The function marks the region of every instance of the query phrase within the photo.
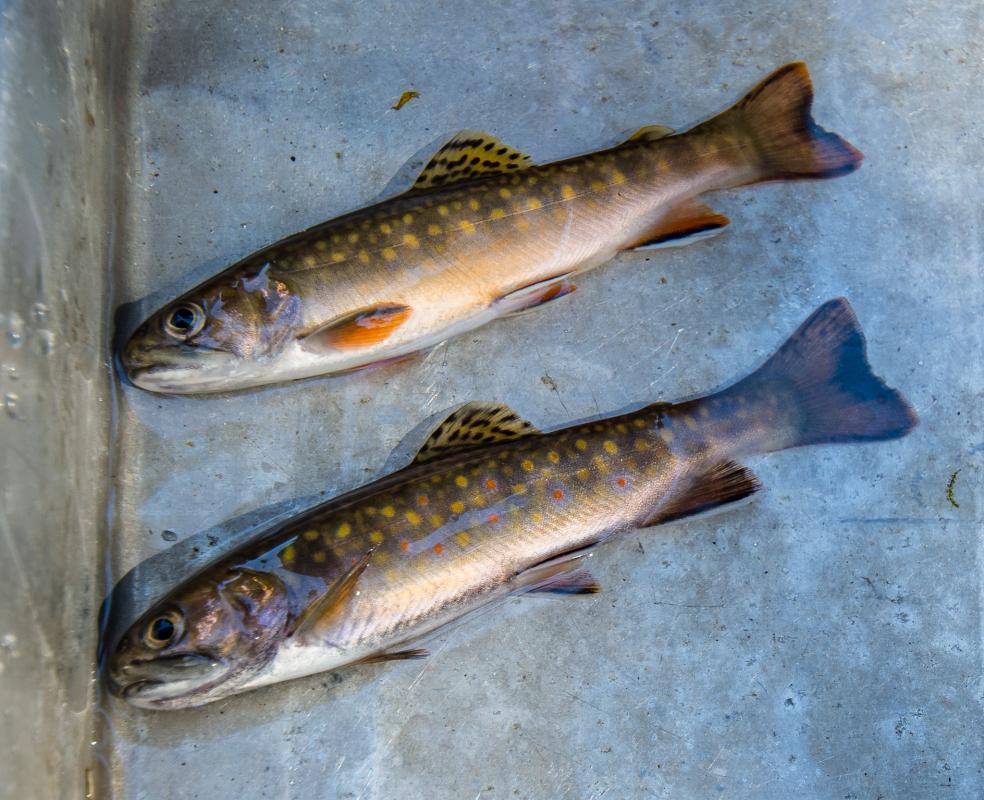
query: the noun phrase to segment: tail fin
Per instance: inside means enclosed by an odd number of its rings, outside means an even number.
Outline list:
[[[903,437],[919,423],[916,413],[898,391],[890,388],[873,373],[867,359],[865,339],[858,320],[846,299],[837,297],[818,308],[759,370],[720,395],[740,405],[749,402],[762,409],[772,409],[769,422],[752,434],[755,450],[774,450],[819,443],[878,441]]]
[[[751,175],[744,183],[781,180],[834,178],[855,171],[863,159],[862,153],[836,134],[826,131],[815,123],[810,112],[813,99],[812,83],[806,65],[800,61],[783,66],[760,83],[735,105],[704,125],[733,129],[750,139],[754,151]]]

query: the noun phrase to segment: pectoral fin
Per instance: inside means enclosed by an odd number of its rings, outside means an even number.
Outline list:
[[[648,527],[688,517],[704,514],[725,505],[737,502],[752,495],[761,488],[761,483],[750,470],[732,461],[719,463],[707,472],[694,478],[687,489],[680,494],[669,499],[639,523],[639,527]]]
[[[731,222],[726,216],[719,214],[704,204],[692,199],[675,206],[637,241],[629,245],[626,249],[651,249],[655,248],[687,245],[704,238],[717,235]]]
[[[591,556],[591,546],[558,555],[552,558],[534,565],[519,573],[511,581],[517,593],[536,592],[550,592],[566,594],[593,594],[601,591],[601,585],[583,567],[584,561]]]
[[[405,660],[420,659],[428,657],[430,653],[427,649],[419,648],[406,650],[380,653],[369,656],[352,663],[363,664],[379,663],[398,660]]]
[[[371,549],[339,579],[327,589],[323,595],[312,602],[299,614],[295,621],[290,636],[304,643],[321,641],[333,624],[346,609],[353,596],[359,579],[367,567],[372,554]]]
[[[602,588],[599,582],[586,570],[577,570],[573,572],[559,574],[547,582],[531,591],[538,593],[549,593],[563,595],[576,595],[595,594],[601,592]]]
[[[397,304],[384,304],[376,306],[364,308],[334,320],[300,338],[301,347],[306,350],[320,352],[342,349],[355,349],[369,347],[384,341],[396,331],[410,317],[412,310],[409,306]]]

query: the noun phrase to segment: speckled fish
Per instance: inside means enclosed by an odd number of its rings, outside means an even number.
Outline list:
[[[307,512],[205,568],[147,611],[121,639],[107,667],[111,689],[134,704],[161,709],[198,705],[261,686],[354,663],[424,656],[424,651],[407,647],[413,640],[498,599],[521,592],[592,593],[600,588],[583,566],[589,548],[635,528],[654,526],[740,501],[760,487],[754,475],[735,460],[747,455],[812,444],[885,440],[903,436],[918,422],[909,404],[871,372],[860,327],[846,300],[838,299],[820,307],[761,369],[721,393],[678,404],[657,404],[623,415],[542,434],[506,407],[472,403],[457,410],[433,431],[411,466]]]
[[[483,133],[465,130],[434,155],[409,192],[317,226],[255,253],[156,313],[136,331],[121,353],[128,379],[143,389],[171,394],[224,391],[345,371],[407,357],[499,317],[529,309],[573,292],[573,276],[604,263],[622,251],[683,243],[719,232],[729,221],[695,199],[703,193],[766,181],[829,178],[854,171],[862,155],[839,137],[818,127],[811,118],[812,88],[805,64],[783,66],[726,112],[679,135],[662,126],[647,126],[615,148],[536,167],[526,155]]]

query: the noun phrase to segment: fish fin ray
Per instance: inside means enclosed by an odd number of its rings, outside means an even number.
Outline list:
[[[732,461],[725,461],[716,465],[702,475],[695,477],[686,491],[661,506],[651,515],[638,525],[640,527],[648,527],[702,514],[749,497],[761,488],[761,484],[757,477],[748,469]]]
[[[365,664],[380,663],[392,661],[422,659],[430,656],[431,654],[429,650],[422,648],[414,648],[405,650],[377,653],[358,660],[353,663],[360,664]]]
[[[462,450],[516,440],[539,433],[538,429],[506,405],[482,402],[469,402],[458,408],[436,427],[418,452],[413,463],[420,464]]]
[[[350,350],[370,347],[386,340],[411,316],[412,310],[409,306],[393,303],[367,307],[338,318],[300,337],[299,340],[302,348],[309,351],[322,352],[330,350]]]
[[[345,609],[353,596],[359,579],[369,564],[373,550],[370,550],[321,596],[309,604],[296,618],[289,635],[301,642],[315,642],[323,639],[325,632]]]
[[[553,591],[552,587],[579,573],[593,584],[597,585],[592,577],[582,568],[585,559],[591,557],[594,548],[594,544],[559,554],[529,567],[517,573],[512,579],[511,584],[515,593],[524,593],[541,591]]]
[[[422,190],[474,180],[494,175],[520,171],[533,165],[530,156],[504,143],[496,137],[484,132],[475,130],[462,130],[438,150],[421,172],[410,191]]]
[[[641,127],[630,136],[623,143],[638,141],[656,141],[675,134],[675,130],[668,126],[656,124]]]
[[[576,285],[568,280],[569,274],[551,278],[528,285],[512,291],[497,298],[493,303],[503,308],[503,315],[519,314],[528,311],[572,293],[577,289]]]
[[[529,590],[533,593],[539,593],[565,595],[580,595],[595,594],[602,591],[602,586],[588,570],[579,569],[572,572],[561,573],[541,585]]]
[[[727,217],[716,212],[705,204],[693,199],[689,199],[677,205],[666,214],[638,240],[629,244],[625,249],[650,249],[666,247],[683,246],[719,233],[731,222]]]

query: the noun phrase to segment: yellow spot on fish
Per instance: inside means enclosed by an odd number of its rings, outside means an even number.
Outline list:
[[[395,514],[395,509],[391,506],[384,506],[381,510],[382,515],[388,518],[392,518]]]
[[[438,514],[433,514],[430,518],[430,524],[436,528],[441,526],[445,522],[442,516]]]
[[[464,503],[461,501],[453,501],[450,506],[453,513],[459,514],[464,511]]]
[[[358,252],[358,259],[363,263],[369,263],[370,257],[367,251],[363,249]]]
[[[528,472],[532,471],[534,469],[534,465],[532,461],[528,460],[522,460],[521,465],[522,469]]]
[[[307,541],[312,541],[316,540],[319,536],[319,532],[313,529],[303,532],[303,538]]]
[[[665,444],[669,444],[673,441],[674,437],[673,432],[665,428],[659,431],[659,435],[662,440]]]
[[[480,204],[478,200],[474,198],[471,198],[468,203],[470,210],[476,211],[480,209]]]
[[[452,201],[451,206],[454,210],[461,210],[463,206],[461,201],[459,200],[456,200]]]
[[[420,515],[416,512],[411,510],[406,512],[406,518],[408,522],[414,525],[420,524],[421,520]]]
[[[710,411],[707,405],[701,405],[698,410],[699,416],[703,418],[708,418],[710,415]]]
[[[643,452],[649,450],[650,446],[648,442],[644,439],[635,439],[634,445],[634,449],[639,452]]]
[[[505,216],[505,212],[502,208],[493,209],[490,216],[492,220],[502,220]]]
[[[562,197],[567,200],[575,199],[576,193],[572,187],[568,185],[564,185],[561,191]]]
[[[419,241],[415,235],[407,233],[403,237],[403,242],[408,246],[412,248],[417,248],[419,245]]]
[[[608,465],[605,461],[601,456],[596,456],[593,458],[593,462],[597,470],[602,474],[606,474],[610,471]]]
[[[318,259],[313,255],[308,255],[303,258],[303,264],[307,267],[315,267],[318,263]]]
[[[441,227],[435,224],[430,224],[428,227],[428,234],[432,236],[436,236],[442,233]]]
[[[528,209],[532,210],[536,210],[542,208],[542,202],[538,198],[532,197],[527,200],[527,205]]]
[[[406,224],[410,224],[413,220],[413,215],[410,213],[405,213],[402,218],[403,222]]]
[[[587,442],[583,439],[578,439],[575,443],[575,447],[579,450],[584,451],[587,447]]]
[[[623,184],[626,180],[625,175],[620,171],[615,169],[612,174],[613,183],[618,184]]]
[[[560,458],[559,454],[554,451],[550,451],[547,455],[548,460],[555,464],[559,462]]]
[[[606,452],[610,454],[615,454],[618,452],[618,448],[616,444],[609,440],[603,442],[603,447]]]
[[[344,253],[338,252],[334,252],[332,255],[332,259],[335,263],[339,263],[345,261],[347,257]]]
[[[442,204],[438,206],[437,210],[439,215],[443,217],[447,217],[449,210],[447,206]]]
[[[462,488],[467,487],[468,483],[468,479],[462,475],[458,475],[455,480],[456,485]]]
[[[455,538],[459,545],[463,547],[467,546],[470,542],[470,537],[466,532],[462,532],[457,534]]]
[[[645,428],[646,424],[645,420],[641,419],[636,419],[632,421],[635,428],[641,429]]]
[[[500,188],[498,194],[503,199],[508,199],[513,195],[510,189],[504,187]]]
[[[338,528],[336,534],[339,539],[343,539],[350,535],[351,531],[351,525],[347,522],[343,522]]]
[[[543,522],[543,517],[542,513],[538,512],[533,512],[531,515],[531,521],[535,524],[539,524]]]
[[[387,247],[382,250],[382,254],[385,259],[390,261],[396,259],[397,255],[395,249],[391,247]]]
[[[380,232],[387,235],[392,232],[392,227],[388,223],[384,223],[380,225]]]
[[[517,483],[512,486],[512,491],[516,494],[522,494],[526,493],[527,489],[525,484],[521,483]]]
[[[621,423],[617,423],[615,427],[617,432],[623,434],[627,433],[628,430],[626,425]]]
[[[590,188],[595,192],[604,190],[606,188],[606,184],[604,182],[597,180],[593,180],[590,184]]]
[[[328,241],[324,240],[318,240],[315,244],[315,248],[321,251],[324,251],[328,249],[329,245]]]
[[[577,477],[581,480],[587,480],[590,476],[590,471],[586,468],[579,468],[576,473]]]
[[[530,186],[535,186],[538,182],[538,180],[536,176],[535,176],[530,175],[527,179],[527,184]]]
[[[516,220],[516,225],[519,230],[524,231],[528,230],[530,227],[529,221],[522,217]]]
[[[696,422],[693,417],[689,415],[685,415],[683,419],[686,427],[690,430],[694,430],[698,427]]]
[[[383,534],[379,531],[372,531],[370,534],[370,539],[373,543],[380,544],[383,540]]]
[[[347,239],[350,244],[354,244],[358,242],[359,238],[359,234],[355,232],[348,234]]]
[[[313,560],[317,563],[325,563],[327,556],[325,551],[320,550],[313,553]]]
[[[475,230],[475,225],[470,221],[464,221],[460,223],[460,229],[466,233],[470,234],[474,234]]]
[[[288,564],[292,563],[295,559],[296,555],[296,550],[293,545],[289,545],[281,552],[281,559],[284,564]]]

